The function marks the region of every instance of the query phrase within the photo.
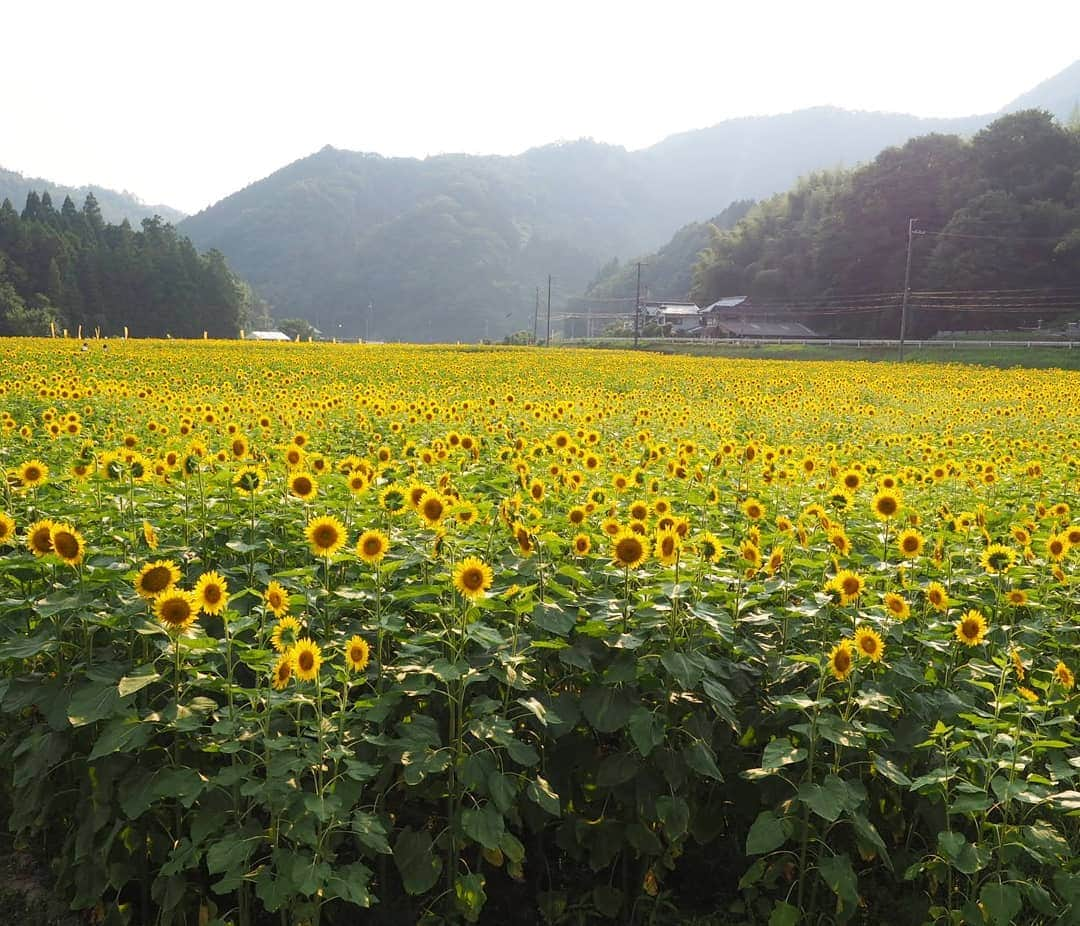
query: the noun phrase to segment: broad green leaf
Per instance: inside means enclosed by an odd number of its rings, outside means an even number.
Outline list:
[[[780,847],[788,839],[788,833],[782,820],[778,819],[772,811],[766,810],[758,814],[748,833],[746,841],[746,854],[751,855],[766,854]]]
[[[430,835],[425,831],[416,831],[406,827],[400,833],[394,845],[393,853],[395,864],[401,876],[403,885],[408,894],[415,895],[424,893],[433,887],[437,881],[442,869],[442,857],[434,851]]]
[[[800,913],[799,908],[783,901],[777,901],[774,906],[768,921],[768,926],[797,926],[800,920]]]
[[[979,897],[993,926],[1009,926],[1014,923],[1023,906],[1022,899],[1019,891],[1014,885],[994,882],[986,882],[980,891]]]
[[[787,739],[781,738],[772,741],[765,746],[761,767],[767,771],[779,769],[785,766],[803,761],[808,754],[806,749],[794,747]]]
[[[621,729],[628,721],[633,706],[629,697],[620,689],[606,686],[594,685],[586,691],[582,700],[582,709],[588,721],[598,732],[611,733]]]
[[[846,854],[837,854],[822,858],[819,863],[819,871],[822,878],[828,886],[840,899],[843,907],[848,914],[852,912],[858,907],[858,882],[849,858]]]
[[[463,811],[461,817],[463,830],[472,840],[485,848],[494,850],[500,848],[501,841],[505,830],[504,818],[492,801],[479,808],[470,808]]]
[[[535,780],[529,782],[526,788],[526,795],[545,811],[553,816],[557,817],[561,816],[561,804],[558,796],[552,789],[547,780],[540,776],[536,776]]]

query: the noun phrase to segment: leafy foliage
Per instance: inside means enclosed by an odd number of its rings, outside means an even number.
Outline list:
[[[219,251],[198,255],[190,241],[156,216],[142,221],[141,231],[133,231],[126,219],[119,225],[105,224],[95,196],[89,193],[80,211],[67,196],[58,212],[49,193],[29,192],[21,215],[7,198],[0,205],[0,334],[48,336],[51,324],[58,334],[65,327],[88,336],[96,330],[106,335],[118,335],[126,326],[132,336],[200,337],[204,331],[217,338],[237,334],[243,314],[254,301],[253,293],[233,276]]]
[[[1080,263],[1076,259],[1080,228],[1080,137],[1056,125],[1046,112],[1024,111],[998,119],[968,142],[954,136],[928,135],[882,152],[872,163],[856,170],[819,173],[804,178],[792,189],[758,204],[730,231],[717,230],[695,271],[694,298],[703,305],[731,293],[775,300],[818,300],[843,295],[894,292],[903,286],[909,217],[931,233],[914,241],[911,281],[913,290],[994,290],[1080,286]],[[896,335],[898,319],[894,307],[883,312],[816,320],[816,326],[852,334]],[[987,324],[986,316],[951,317],[927,311],[918,313],[915,332]]]

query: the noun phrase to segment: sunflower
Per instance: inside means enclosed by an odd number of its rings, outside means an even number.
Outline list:
[[[907,601],[899,594],[890,592],[885,594],[883,601],[886,609],[890,616],[897,620],[902,621],[907,620],[910,615],[910,607]]]
[[[389,546],[389,538],[381,531],[372,529],[364,532],[358,540],[356,548],[357,555],[363,562],[374,565],[379,563],[387,553]]]
[[[1054,679],[1057,682],[1067,691],[1071,691],[1075,684],[1075,677],[1073,673],[1062,661],[1058,661],[1053,673]]]
[[[745,500],[741,506],[743,512],[748,519],[755,521],[759,520],[764,517],[765,511],[764,505],[756,498],[751,497]]]
[[[355,635],[346,642],[345,653],[346,664],[351,671],[362,672],[367,668],[370,660],[370,646],[360,635]]]
[[[11,542],[15,535],[16,527],[15,521],[6,513],[0,511],[0,545],[4,545]]]
[[[647,502],[639,500],[634,502],[630,505],[629,511],[630,519],[635,520],[644,521],[648,519],[650,513],[650,509]]]
[[[31,524],[27,529],[26,538],[26,544],[28,548],[37,558],[53,552],[51,533],[55,523],[50,520],[44,519]]]
[[[782,567],[784,560],[784,548],[780,546],[774,548],[771,552],[769,558],[766,562],[765,567],[765,572],[772,577]]]
[[[48,478],[49,471],[47,465],[38,460],[34,459],[22,464],[18,469],[17,475],[22,486],[26,488],[36,488],[46,483]]]
[[[301,629],[301,624],[296,618],[289,616],[280,617],[271,634],[271,646],[280,653],[286,653],[293,647],[298,640]]]
[[[677,532],[672,529],[666,529],[658,532],[656,536],[654,549],[657,558],[663,565],[672,566],[678,561],[681,548],[681,540]]]
[[[233,477],[232,483],[237,492],[243,495],[249,496],[257,492],[264,484],[266,480],[265,473],[257,466],[243,466],[237,470]]]
[[[899,511],[901,503],[899,494],[891,490],[881,490],[873,497],[871,505],[873,513],[878,519],[887,521],[894,517]]]
[[[925,540],[922,534],[917,530],[911,528],[907,528],[899,533],[896,539],[897,546],[904,558],[909,560],[917,557],[921,554],[925,544]]]
[[[739,551],[740,558],[747,564],[747,568],[754,570],[760,568],[762,560],[760,549],[752,540],[747,539],[740,544]]]
[[[433,527],[441,521],[447,510],[447,504],[445,500],[439,493],[429,490],[424,492],[417,507],[417,512],[427,526]]]
[[[1005,572],[1015,563],[1016,555],[1013,550],[1001,544],[989,544],[980,557],[980,564],[988,574],[1000,574]]]
[[[837,527],[830,531],[828,535],[828,539],[830,543],[840,555],[849,555],[852,549],[852,545],[843,528]]]
[[[460,524],[466,526],[475,522],[478,517],[478,511],[475,505],[470,502],[463,502],[454,505],[452,508],[452,513],[455,520]]]
[[[1018,681],[1023,681],[1025,677],[1025,668],[1019,650],[1015,647],[1010,650],[1009,656],[1013,669]]]
[[[534,548],[532,535],[526,526],[518,522],[513,527],[513,533],[520,552],[523,556],[528,556],[532,554]]]
[[[453,585],[463,597],[474,600],[484,597],[493,580],[492,570],[478,558],[470,556],[465,558],[455,567],[453,575]]]
[[[298,679],[302,681],[312,681],[317,679],[322,660],[320,647],[307,637],[297,639],[295,646],[290,651],[294,669]]]
[[[1028,702],[1035,703],[1038,701],[1038,694],[1031,689],[1025,686],[1018,686],[1018,691]]]
[[[359,472],[350,472],[347,477],[346,481],[350,492],[354,495],[359,496],[368,488],[369,482],[363,473]]]
[[[830,652],[828,658],[829,669],[837,680],[844,681],[851,674],[854,664],[851,640],[841,640]]]
[[[171,588],[158,595],[154,601],[154,614],[169,632],[179,633],[191,626],[197,618],[198,604],[193,594],[177,588]]]
[[[382,509],[392,515],[398,514],[407,507],[407,496],[400,486],[394,484],[390,484],[383,489],[379,495],[379,502]]]
[[[702,558],[709,562],[715,563],[720,560],[722,553],[722,545],[718,538],[710,532],[706,531],[701,536],[699,542],[699,546]]]
[[[958,641],[972,648],[981,643],[986,634],[988,627],[985,617],[978,610],[970,609],[957,623],[955,629],[955,635]]]
[[[1028,602],[1028,594],[1022,589],[1012,589],[1006,594],[1006,598],[1010,605],[1017,607],[1024,607]]]
[[[875,663],[880,662],[882,658],[885,645],[880,635],[870,627],[864,625],[857,628],[855,632],[854,644],[857,651]]]
[[[848,605],[857,600],[865,585],[864,579],[856,573],[849,570],[842,570],[825,584],[824,590],[831,595],[842,605]]]
[[[305,536],[309,543],[313,555],[329,558],[336,554],[346,542],[346,530],[339,520],[332,516],[319,516],[310,520],[305,530]]]
[[[645,561],[649,553],[648,540],[629,530],[623,530],[613,537],[613,560],[615,564],[628,568],[635,568]]]
[[[289,491],[295,497],[308,502],[318,494],[318,486],[314,477],[305,472],[295,472],[290,475],[289,480]]]
[[[200,576],[194,588],[193,593],[201,611],[209,615],[219,614],[226,609],[228,601],[228,589],[226,580],[215,571],[211,571]]]
[[[143,537],[149,549],[156,550],[159,544],[159,539],[156,531],[153,525],[148,521],[144,520],[142,524],[142,531]]]
[[[286,589],[276,581],[271,581],[268,585],[263,595],[263,598],[267,609],[277,617],[281,617],[287,613],[290,606],[289,597]]]
[[[582,556],[588,555],[591,550],[591,541],[588,535],[579,532],[572,540],[572,547],[575,555]]]
[[[1069,543],[1066,534],[1054,534],[1049,537],[1046,542],[1046,550],[1047,558],[1053,562],[1058,563],[1063,560],[1069,549]]]
[[[134,581],[135,590],[140,597],[151,600],[170,589],[180,581],[181,573],[178,567],[170,560],[161,560],[145,564],[141,569]]]
[[[945,587],[941,583],[935,582],[930,582],[927,586],[925,592],[926,598],[931,607],[940,612],[945,612],[948,608],[948,593]]]
[[[293,675],[293,658],[291,652],[286,652],[281,654],[273,670],[272,686],[275,690],[282,691],[286,688]]]
[[[75,529],[69,525],[63,524],[54,524],[51,530],[51,542],[54,552],[68,565],[78,565],[84,557],[86,546],[83,536]]]

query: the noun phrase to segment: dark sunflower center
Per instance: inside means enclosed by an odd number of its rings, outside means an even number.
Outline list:
[[[314,531],[314,538],[317,545],[321,548],[327,549],[333,546],[336,542],[338,538],[337,530],[331,525],[321,525]]]
[[[171,578],[171,573],[169,569],[162,566],[158,566],[153,568],[146,573],[142,581],[142,586],[146,591],[154,593],[162,591],[170,584]]]
[[[462,584],[468,589],[472,591],[478,590],[482,587],[484,578],[483,572],[479,569],[475,567],[471,567],[463,571],[461,578]]]
[[[184,623],[190,615],[190,608],[187,602],[178,598],[165,602],[161,612],[161,619],[168,624],[173,625],[179,625]]]
[[[206,602],[210,604],[216,604],[222,599],[222,591],[220,587],[213,584],[208,584],[203,591],[203,595]]]
[[[76,537],[72,533],[65,531],[61,531],[54,534],[52,540],[57,553],[66,558],[75,558],[79,552],[79,543]]]
[[[52,543],[49,528],[40,528],[31,535],[31,543],[34,549],[40,552],[49,552],[52,548]]]
[[[310,651],[304,650],[299,654],[297,662],[300,669],[307,672],[312,670],[314,663],[314,659],[313,655]]]

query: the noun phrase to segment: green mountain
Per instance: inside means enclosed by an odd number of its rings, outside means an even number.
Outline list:
[[[580,294],[611,257],[643,254],[660,246],[676,228],[722,212],[732,201],[767,197],[813,171],[868,161],[882,149],[931,132],[970,135],[991,121],[991,116],[939,121],[887,113],[856,113],[825,107],[770,117],[730,120],[706,129],[675,135],[649,148],[635,152],[586,140],[537,148],[514,157],[448,155],[416,160],[325,148],[282,169],[181,223],[181,229],[201,248],[217,248],[273,307],[274,315],[306,318],[329,335],[417,340],[474,340],[532,327],[536,290],[553,274],[553,305]],[[701,242],[689,231],[686,243]]]
[[[92,193],[97,200],[103,219],[107,222],[118,224],[126,220],[136,228],[143,219],[157,215],[167,222],[175,224],[182,220],[185,214],[166,205],[153,205],[144,203],[136,196],[128,192],[120,192],[93,185],[70,187],[43,179],[26,177],[19,173],[0,167],[0,202],[8,198],[16,207],[22,208],[30,191],[39,193],[48,192],[56,202],[62,202],[66,195],[79,204],[84,202],[88,193]]]
[[[787,191],[758,203],[730,230],[715,230],[695,270],[694,299],[702,306],[728,294],[750,295],[761,311],[799,315],[821,331],[849,336],[895,336],[899,326],[899,299],[894,295],[903,288],[909,219],[918,218],[912,246],[911,288],[917,292],[909,334],[926,334],[937,330],[1010,326],[1076,312],[1074,292],[1080,289],[1080,132],[1061,127],[1045,110],[1028,110],[1000,117],[969,140],[953,135],[930,134],[882,151],[871,163],[851,171],[825,171],[808,175]],[[945,291],[968,291],[969,297],[949,297]],[[1007,291],[1028,290],[1022,297]]]
[[[1080,59],[1064,70],[1039,84],[1030,91],[1020,96],[1003,108],[1002,113],[1010,113],[1028,109],[1041,109],[1051,113],[1063,124],[1080,117]]]

